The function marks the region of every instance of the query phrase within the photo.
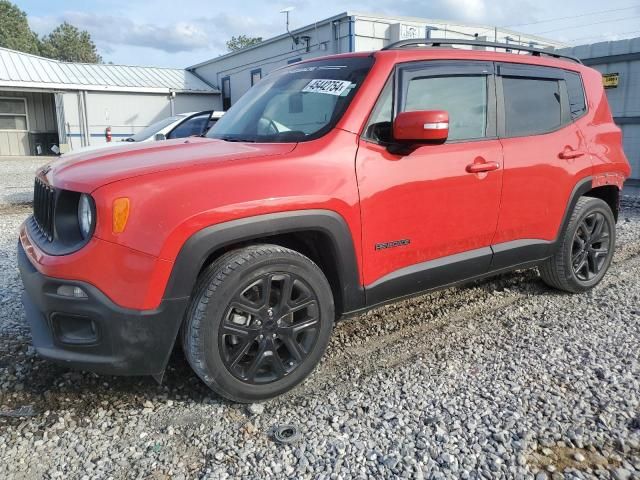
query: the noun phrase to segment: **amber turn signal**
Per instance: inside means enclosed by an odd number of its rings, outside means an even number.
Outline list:
[[[130,208],[130,200],[126,197],[121,197],[123,198],[118,198],[113,201],[113,206],[112,210],[113,214],[112,230],[114,234],[121,233],[123,232],[126,226],[128,220]]]

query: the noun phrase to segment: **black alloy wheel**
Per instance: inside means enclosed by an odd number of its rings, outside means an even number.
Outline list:
[[[572,293],[578,293],[591,289],[601,281],[611,264],[615,248],[616,233],[615,228],[615,218],[611,207],[604,201],[598,198],[585,196],[578,199],[565,227],[561,227],[559,237],[555,243],[555,250],[552,256],[540,265],[540,271],[543,281],[552,287]]]
[[[573,270],[578,280],[584,281],[588,281],[597,276],[605,264],[610,251],[611,226],[605,217],[601,212],[594,212],[582,219],[574,235],[571,255]]]
[[[265,400],[286,392],[305,379],[318,364],[328,344],[335,319],[335,311],[332,289],[323,272],[311,259],[294,250],[276,245],[261,244],[241,248],[224,254],[207,267],[199,276],[182,329],[183,350],[195,373],[213,390],[230,400],[247,403]]]
[[[303,362],[318,340],[319,317],[318,298],[304,279],[292,273],[282,272],[269,272],[239,288],[229,304],[219,335],[219,346],[225,366],[237,378],[244,382],[255,384],[267,383],[279,380],[293,371]]]

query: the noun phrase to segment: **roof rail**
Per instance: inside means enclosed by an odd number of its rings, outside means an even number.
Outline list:
[[[461,45],[470,46],[477,46],[497,48],[521,51],[530,53],[534,56],[540,56],[544,55],[556,58],[560,58],[570,60],[577,63],[583,63],[577,58],[572,56],[560,54],[553,51],[544,50],[532,47],[478,40],[456,39],[412,39],[397,41],[386,46],[381,50],[390,50],[413,46],[424,47],[435,47]]]

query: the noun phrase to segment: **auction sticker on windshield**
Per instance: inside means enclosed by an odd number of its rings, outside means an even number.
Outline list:
[[[313,79],[302,90],[302,92],[306,92],[319,93],[339,96],[345,92],[352,84],[352,82],[340,80],[322,79]]]

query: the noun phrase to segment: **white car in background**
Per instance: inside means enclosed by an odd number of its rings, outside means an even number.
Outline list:
[[[192,112],[182,113],[162,119],[146,127],[130,137],[123,139],[119,142],[110,142],[73,149],[67,155],[107,148],[115,148],[128,145],[132,142],[144,142],[157,141],[203,135],[223,116],[224,111],[204,111],[200,112]]]

